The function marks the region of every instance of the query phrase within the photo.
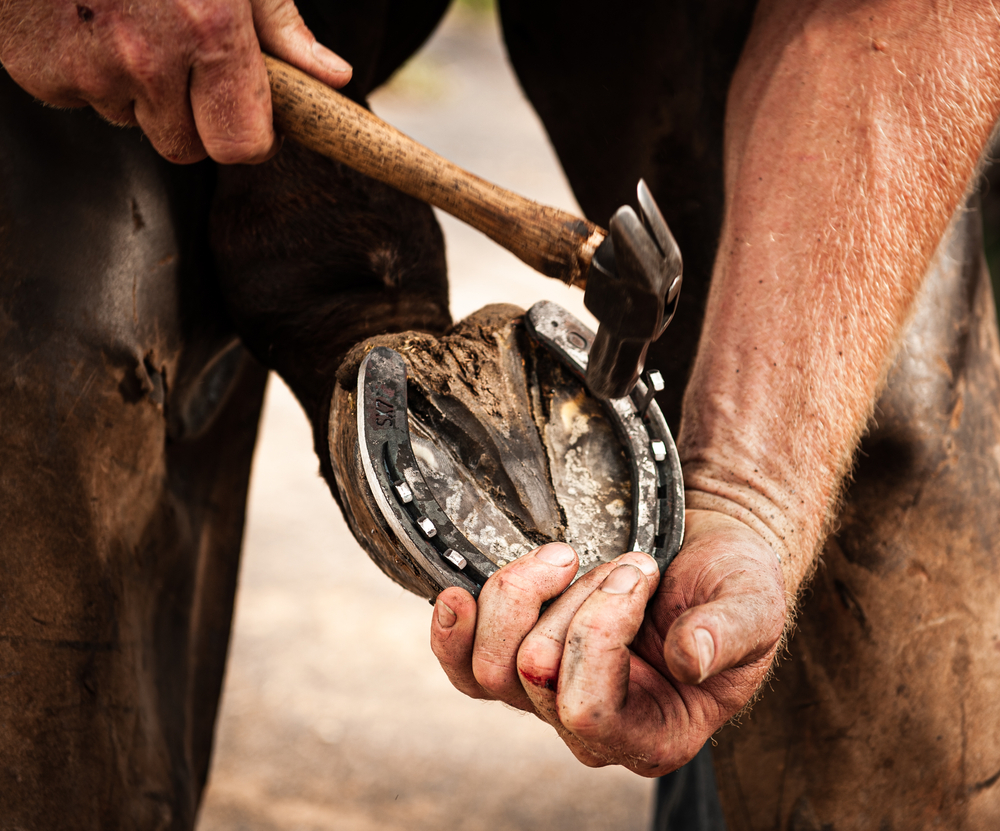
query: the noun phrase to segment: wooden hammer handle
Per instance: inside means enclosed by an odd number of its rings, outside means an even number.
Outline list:
[[[270,81],[275,124],[281,132],[311,149],[445,211],[481,231],[542,274],[583,287],[594,252],[608,233],[590,222],[560,210],[536,203],[468,173],[382,121],[374,114],[297,69],[273,57],[264,56]]]

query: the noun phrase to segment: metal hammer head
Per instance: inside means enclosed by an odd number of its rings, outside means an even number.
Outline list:
[[[609,399],[622,398],[631,392],[643,370],[647,349],[665,330],[675,313],[682,283],[682,261],[679,249],[645,182],[640,180],[637,187],[639,215],[629,206],[620,207],[610,221],[609,234],[595,252],[587,278],[585,304],[601,324],[591,349],[586,377],[588,386],[595,395]]]

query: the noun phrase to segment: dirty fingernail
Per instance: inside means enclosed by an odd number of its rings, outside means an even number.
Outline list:
[[[571,548],[564,544],[555,543],[542,546],[535,555],[537,559],[554,566],[563,567],[570,565],[575,561],[575,554]]]
[[[629,565],[622,565],[615,569],[603,582],[600,587],[603,592],[613,594],[626,594],[632,590],[636,585],[641,577],[641,573],[635,566]]]
[[[457,616],[455,612],[442,601],[438,600],[436,604],[436,613],[438,622],[441,627],[445,629],[451,628],[457,622]]]
[[[348,73],[352,72],[352,66],[335,53],[330,50],[317,41],[314,41],[312,48],[313,54],[328,70],[338,73]]]
[[[698,683],[701,683],[708,676],[715,654],[715,650],[714,641],[710,632],[704,629],[696,629],[694,635],[698,653],[699,665],[699,678]]]
[[[658,572],[658,565],[652,557],[642,552],[637,551],[626,554],[625,558],[627,562],[636,566],[648,577],[651,577]]]

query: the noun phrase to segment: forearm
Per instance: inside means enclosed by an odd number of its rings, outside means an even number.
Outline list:
[[[701,344],[686,396],[679,442],[691,507],[721,509],[759,530],[782,559],[787,592],[794,593],[811,568],[826,523],[931,256],[967,188],[1000,109],[999,18],[989,4],[958,4],[946,12],[923,3],[764,2],[731,88],[726,128],[726,212]]]

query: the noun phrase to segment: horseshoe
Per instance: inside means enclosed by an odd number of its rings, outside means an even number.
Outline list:
[[[407,402],[407,367],[402,355],[388,347],[378,347],[369,352],[359,367],[357,423],[361,460],[367,484],[384,521],[415,566],[440,588],[457,585],[476,595],[499,566],[467,538],[433,494],[411,444]],[[662,573],[680,550],[684,532],[684,490],[675,443],[653,395],[663,386],[658,372],[647,372],[630,395],[601,403],[629,462],[632,492],[630,550],[641,550],[654,557]],[[527,330],[532,338],[584,382],[594,333],[557,304],[544,301],[535,304],[524,317]]]

